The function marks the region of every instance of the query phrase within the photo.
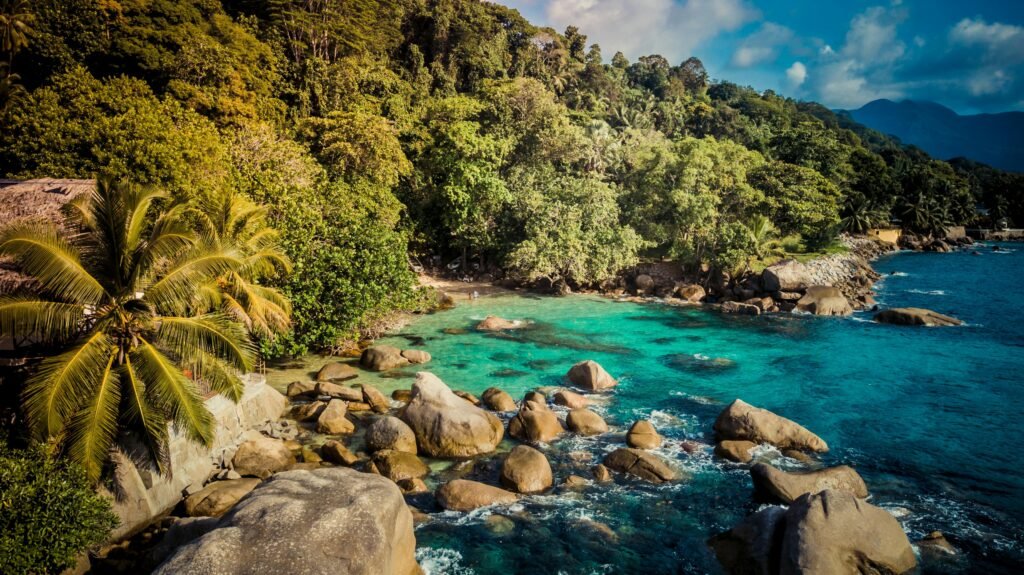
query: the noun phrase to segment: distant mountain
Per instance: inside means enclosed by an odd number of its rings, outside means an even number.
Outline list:
[[[946,160],[958,157],[965,157],[1006,170],[1024,173],[1024,112],[1013,112],[961,116],[954,111],[934,102],[906,100],[899,102],[881,99],[871,102],[856,110],[845,111],[853,120],[875,130],[895,136],[904,143],[915,145],[937,158]]]

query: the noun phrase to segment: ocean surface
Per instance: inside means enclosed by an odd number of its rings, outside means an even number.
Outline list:
[[[1001,253],[980,246],[981,255],[898,253],[875,262],[875,269],[886,276],[876,287],[880,307],[920,306],[963,319],[968,325],[955,328],[919,328],[878,325],[866,311],[845,319],[776,314],[754,318],[723,315],[698,308],[618,302],[598,297],[494,296],[459,305],[456,309],[422,317],[382,343],[426,349],[435,357],[426,367],[454,388],[477,393],[498,385],[518,398],[533,388],[560,385],[570,365],[585,359],[596,360],[621,382],[596,408],[613,425],[613,432],[596,438],[566,437],[542,448],[552,462],[557,485],[571,473],[590,479],[589,468],[624,441],[624,431],[638,418],[650,419],[667,440],[658,453],[689,477],[684,481],[658,486],[618,477],[615,482],[529,497],[514,506],[464,514],[441,511],[427,494],[411,501],[432,517],[417,528],[418,557],[428,574],[721,573],[721,569],[704,541],[756,510],[746,467],[715,460],[708,451],[691,456],[679,447],[683,439],[712,443],[712,421],[736,397],[797,421],[825,439],[832,450],[821,459],[824,465],[851,464],[863,475],[871,491],[871,502],[896,514],[913,542],[934,530],[942,531],[960,551],[959,556],[922,565],[922,573],[1024,573],[1024,477],[1018,462],[1024,431],[1024,245],[1005,244]],[[507,334],[482,334],[471,327],[490,314],[533,322],[531,329]],[[501,455],[475,463],[467,478],[496,481]],[[390,374],[383,387],[409,387],[415,368]],[[468,468],[437,464],[432,487]],[[798,463],[769,450],[760,455],[783,467],[800,468]]]

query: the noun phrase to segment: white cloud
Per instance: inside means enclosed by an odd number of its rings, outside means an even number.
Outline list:
[[[986,55],[989,60],[1004,65],[1024,62],[1024,27],[996,22],[990,24],[979,18],[974,19],[964,19],[957,23],[951,30],[949,36],[951,43],[966,46],[982,47],[986,51]]]
[[[600,43],[607,52],[621,51],[631,58],[657,53],[676,63],[692,55],[698,46],[726,31],[734,30],[758,17],[760,13],[744,0],[688,0],[681,2],[674,0],[551,0],[546,9],[547,20],[555,27],[578,26],[592,41]]]
[[[807,67],[802,63],[798,61],[792,64],[786,71],[786,76],[790,83],[794,88],[802,85],[807,80]]]
[[[927,42],[926,41],[924,37],[917,35],[919,36],[915,36],[913,40],[915,45],[920,48],[925,46]]]
[[[754,33],[743,40],[733,54],[731,62],[733,66],[743,68],[749,67],[759,64],[773,61],[777,58],[780,47],[794,42],[795,34],[789,28],[770,22],[766,22]]]

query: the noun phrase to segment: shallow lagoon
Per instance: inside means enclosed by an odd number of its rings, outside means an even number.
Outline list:
[[[876,325],[863,313],[844,319],[781,315],[756,318],[724,316],[699,309],[622,303],[596,297],[547,298],[516,296],[486,297],[418,320],[382,343],[427,349],[435,358],[427,367],[454,388],[477,393],[496,385],[519,397],[532,388],[559,385],[570,365],[583,359],[596,359],[621,382],[597,408],[616,429],[601,438],[568,437],[544,448],[555,468],[556,484],[572,473],[589,478],[589,467],[622,442],[625,430],[636,418],[650,418],[667,440],[660,454],[691,475],[688,481],[657,487],[618,478],[617,483],[531,497],[510,509],[461,514],[439,512],[426,495],[413,502],[434,516],[417,530],[420,560],[430,573],[715,573],[721,570],[703,542],[757,508],[750,501],[750,479],[744,468],[715,460],[707,453],[689,456],[678,445],[683,438],[711,442],[711,424],[723,406],[736,397],[796,420],[824,438],[832,448],[823,463],[855,465],[873,492],[872,502],[896,513],[913,540],[938,529],[966,554],[955,561],[926,564],[925,572],[1019,572],[1024,564],[1024,482],[1017,464],[1019,439],[1024,436],[1024,300],[1017,295],[1024,280],[1024,253],[1011,246],[1004,253],[896,254],[877,261],[875,268],[888,276],[877,286],[882,306],[921,306],[964,319],[967,327],[923,329]],[[510,334],[479,334],[470,328],[488,314],[534,322],[532,329]],[[500,457],[477,463],[469,477],[494,481]],[[387,390],[410,386],[414,368],[375,382]],[[779,465],[797,465],[775,453],[765,453]],[[443,333],[451,328],[468,330],[459,336]],[[509,520],[486,518],[499,512]]]

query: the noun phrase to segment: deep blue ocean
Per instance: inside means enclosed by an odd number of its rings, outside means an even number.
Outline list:
[[[440,511],[427,494],[412,502],[432,515],[416,532],[421,563],[430,574],[720,573],[720,568],[704,541],[756,510],[746,468],[716,460],[708,452],[691,456],[679,447],[684,438],[711,443],[713,419],[735,397],[795,420],[824,438],[832,449],[822,460],[825,465],[851,464],[864,476],[872,493],[871,502],[896,514],[913,542],[932,530],[942,531],[961,552],[956,558],[922,565],[923,573],[1024,573],[1024,479],[1017,458],[1024,432],[1024,245],[1007,244],[997,253],[990,246],[949,254],[896,253],[873,264],[886,277],[876,286],[880,307],[922,306],[963,319],[967,325],[954,328],[914,328],[874,324],[866,311],[849,318],[820,318],[786,314],[754,318],[727,316],[697,308],[617,302],[599,297],[494,296],[421,318],[384,343],[420,345],[435,357],[427,367],[453,388],[477,393],[496,385],[519,397],[532,388],[560,385],[570,365],[593,358],[621,381],[597,408],[614,427],[613,432],[596,438],[567,437],[543,448],[553,463],[557,484],[571,473],[590,478],[589,468],[607,452],[622,445],[624,431],[637,418],[648,418],[668,440],[659,453],[690,478],[659,487],[620,478],[612,485],[592,485],[580,491],[559,490],[525,499],[514,507],[461,514]],[[534,322],[533,328],[511,334],[482,334],[471,328],[488,314]],[[501,456],[477,462],[467,477],[494,481]],[[467,470],[436,465],[435,483]],[[412,370],[391,375],[393,387],[409,387]],[[787,468],[798,464],[768,450],[761,455]],[[466,329],[462,334],[444,334],[445,328]]]

